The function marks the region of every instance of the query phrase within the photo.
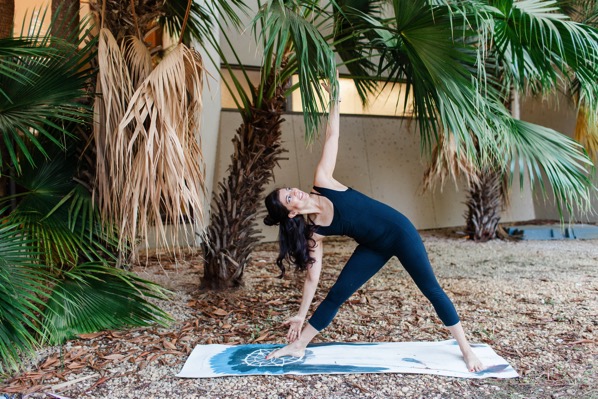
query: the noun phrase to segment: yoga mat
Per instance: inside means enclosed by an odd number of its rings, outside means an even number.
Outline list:
[[[230,376],[295,374],[295,375],[323,374],[378,373],[416,373],[471,378],[511,378],[518,377],[517,372],[487,344],[473,344],[472,348],[485,367],[482,371],[474,373],[467,370],[458,346],[455,340],[437,342],[357,343],[326,343],[312,344],[307,347],[305,356],[301,358],[287,356],[282,358],[266,360],[264,356],[283,345],[271,344],[223,345],[217,344],[196,346],[177,376],[185,378],[202,378]]]

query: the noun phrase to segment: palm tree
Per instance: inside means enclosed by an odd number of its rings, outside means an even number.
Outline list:
[[[569,21],[555,9],[553,1],[528,0],[519,2],[494,1],[465,4],[465,8],[476,7],[470,11],[476,13],[480,34],[476,41],[485,54],[484,77],[495,90],[498,100],[509,107],[512,93],[532,92],[546,95],[559,89],[560,82],[577,88],[592,110],[596,110],[598,44],[596,31],[587,26]],[[545,179],[554,192],[560,212],[564,208],[571,212],[573,204],[579,204],[582,209],[589,206],[591,182],[587,173],[592,164],[578,145],[559,133],[546,128],[503,116],[503,123],[507,128],[503,137],[495,133],[495,138],[502,141],[505,155],[477,168],[467,160],[455,145],[445,145],[451,140],[443,140],[435,152],[436,156],[428,173],[428,185],[434,176],[445,176],[449,170],[461,170],[467,177],[469,185],[468,191],[466,232],[476,241],[485,241],[496,237],[502,208],[508,196],[508,187],[518,163],[520,171],[520,184],[523,188],[523,172],[527,173],[533,186],[537,179],[545,195]]]
[[[219,184],[213,199],[210,223],[203,238],[204,270],[201,286],[208,289],[222,289],[239,286],[242,282],[243,271],[249,262],[251,253],[259,241],[255,224],[265,186],[273,178],[273,171],[284,151],[281,145],[281,125],[287,97],[292,90],[299,89],[302,95],[307,139],[312,138],[319,122],[318,111],[326,108],[324,90],[317,84],[310,84],[323,78],[333,82],[333,90],[336,94],[336,68],[332,44],[334,38],[332,28],[333,17],[329,9],[321,8],[317,1],[270,1],[261,5],[254,20],[254,30],[258,30],[257,38],[261,42],[264,56],[260,70],[261,76],[259,84],[255,85],[250,81],[246,69],[237,58],[247,89],[245,90],[233,72],[230,61],[221,53],[222,61],[229,73],[234,86],[229,88],[244,119],[233,140],[234,147],[228,174]],[[290,85],[290,79],[296,73],[299,77],[299,84]],[[325,37],[321,31],[331,32]]]
[[[575,139],[584,146],[590,157],[592,157],[595,163],[598,161],[598,112],[592,112],[591,107],[586,104],[587,100],[581,96],[574,90],[572,96],[578,108],[577,122],[575,132]],[[564,13],[570,17],[573,21],[588,25],[596,29],[598,28],[598,3],[594,0],[571,0],[567,1],[558,1]],[[577,82],[573,84],[573,88],[580,87]]]
[[[503,86],[504,100],[508,105],[511,92],[523,94],[527,91],[545,96],[558,90],[567,91],[567,87],[573,87],[577,98],[582,98],[587,117],[595,115],[598,110],[596,80],[598,76],[598,33],[589,27],[566,19],[554,6],[554,1],[527,1],[514,3],[499,1],[490,2],[498,11],[491,14],[494,26],[489,32],[495,44],[489,48],[489,55],[497,60],[499,74],[498,83]],[[469,191],[467,222],[468,233],[475,240],[483,241],[496,237],[500,215],[500,208],[508,197],[508,184],[500,184],[509,178],[509,172],[504,168],[490,168],[486,172],[486,176],[492,176],[495,183],[487,184],[479,173]],[[539,164],[548,165],[554,161],[558,169],[546,173],[556,194],[559,210],[564,206],[570,213],[576,201],[571,201],[568,185],[577,181],[589,188],[589,181],[579,174],[571,183],[564,180],[568,172],[568,161],[575,159],[564,150],[569,145],[559,133],[549,132],[555,140],[553,147],[548,140],[532,152],[521,147],[526,142],[519,140],[512,142],[513,149],[521,154],[520,159],[527,160],[528,171],[533,167],[529,157],[535,153]],[[529,125],[526,133],[548,131],[539,126]],[[581,208],[588,205],[589,192],[579,191],[583,199]],[[499,206],[484,208],[487,200]],[[534,173],[530,173],[533,185]],[[485,223],[490,219],[494,223]],[[597,121],[594,116],[590,121]]]
[[[293,47],[294,30],[304,26],[305,16],[300,13],[307,9],[315,25],[336,23],[329,31],[334,34],[322,40],[316,31],[300,35],[309,42],[304,48],[317,49],[318,38],[322,44],[337,40],[335,48],[355,78],[363,98],[377,86],[370,84],[372,79],[383,79],[389,84],[402,83],[414,98],[414,117],[419,126],[424,150],[431,153],[435,142],[439,144],[435,152],[436,170],[442,165],[470,172],[494,168],[511,173],[510,164],[518,162],[533,180],[545,178],[566,208],[575,203],[588,204],[591,183],[586,173],[591,164],[578,145],[552,130],[513,119],[505,105],[505,94],[496,83],[503,72],[494,62],[486,45],[489,26],[498,31],[501,25],[496,10],[486,3],[470,2],[451,4],[440,2],[395,0],[390,2],[390,14],[379,14],[383,2],[335,1],[332,14],[323,13],[313,2],[266,2],[254,22],[262,22],[264,56],[260,84],[239,95],[238,106],[243,116],[243,124],[237,132],[229,175],[219,185],[219,191],[213,203],[211,221],[203,247],[206,259],[202,287],[223,288],[239,285],[253,247],[257,241],[255,226],[256,204],[264,185],[271,177],[271,172],[258,167],[275,164],[280,155],[279,132],[268,129],[263,142],[258,142],[251,119],[256,102],[274,99],[290,74],[302,66],[302,53]],[[320,96],[302,90],[308,135],[313,124],[310,119],[318,107]],[[587,39],[593,34],[581,26],[569,39],[577,44],[584,41],[588,56],[593,57],[593,51]],[[528,65],[512,58],[502,61],[511,72]],[[272,100],[272,124],[265,127],[276,126],[282,106]],[[589,76],[593,74],[591,57],[589,62],[578,62],[578,66]],[[301,72],[298,84],[310,81],[307,72]],[[315,71],[324,68],[315,62],[308,66]],[[266,154],[263,165],[258,162],[257,154]],[[274,47],[271,43],[282,43],[276,51],[266,51]],[[269,83],[279,75],[279,87]],[[232,76],[237,91],[242,85]],[[284,20],[290,21],[287,25],[272,23]],[[287,62],[287,58],[297,62],[296,66]],[[532,8],[538,2],[530,1],[528,6]],[[312,55],[311,60],[325,60]],[[380,61],[375,69],[372,60]]]
[[[102,222],[87,186],[75,178],[81,161],[80,151],[76,150],[78,130],[91,127],[92,110],[81,100],[88,94],[88,86],[95,72],[89,65],[95,54],[95,40],[86,36],[73,44],[55,37],[48,33],[37,31],[30,37],[3,39],[0,43],[0,130],[7,155],[2,161],[2,173],[8,175],[16,189],[14,194],[0,198],[0,289],[3,294],[0,300],[0,373],[17,368],[26,355],[42,343],[59,343],[75,334],[131,325],[146,325],[153,322],[165,324],[170,318],[147,299],[152,297],[165,298],[165,291],[154,284],[142,280],[131,273],[115,268],[115,236],[110,225]]]
[[[80,0],[71,0],[67,1],[61,0],[52,0],[51,7],[52,14],[57,22],[52,25],[54,30],[52,33],[55,36],[68,40],[74,36],[74,33],[78,34],[80,22]]]

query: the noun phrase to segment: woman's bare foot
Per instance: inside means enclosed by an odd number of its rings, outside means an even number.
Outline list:
[[[483,370],[484,368],[482,363],[474,353],[471,349],[465,353],[463,355],[467,368],[470,372],[478,372]]]
[[[266,358],[267,359],[277,358],[285,356],[289,356],[301,358],[305,355],[305,348],[295,344],[296,343],[292,343],[282,348],[272,352],[267,355]]]

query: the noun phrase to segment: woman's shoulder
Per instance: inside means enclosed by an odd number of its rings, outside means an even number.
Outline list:
[[[333,178],[319,177],[316,175],[313,185],[314,189],[322,188],[337,191],[345,191],[349,188]]]

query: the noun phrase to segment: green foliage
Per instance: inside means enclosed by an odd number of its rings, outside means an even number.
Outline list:
[[[334,36],[331,11],[319,6],[317,1],[278,1],[272,0],[261,4],[252,22],[252,28],[263,53],[260,82],[257,86],[249,79],[248,69],[240,59],[232,42],[226,33],[231,27],[226,19],[218,22],[224,40],[232,52],[232,59],[224,52],[223,47],[213,35],[204,38],[214,47],[220,59],[212,59],[213,63],[224,66],[232,82],[232,86],[224,81],[244,119],[249,121],[252,110],[271,100],[280,86],[295,74],[299,75],[299,83],[288,88],[286,94],[298,89],[301,93],[306,129],[305,136],[307,141],[311,141],[316,133],[322,113],[327,109],[328,96],[319,81],[330,81],[334,97],[338,94],[336,75],[337,67],[334,55]],[[275,71],[275,84],[267,81],[272,71]],[[237,77],[233,71],[237,68],[241,70],[242,77]],[[209,9],[214,14],[215,10]]]
[[[65,274],[52,289],[52,293],[43,314],[43,326],[48,335],[48,344],[59,344],[78,334],[87,333],[108,329],[118,329],[129,326],[147,326],[157,322],[161,325],[167,325],[171,320],[170,316],[148,301],[148,298],[166,299],[166,292],[157,285],[104,262],[88,262],[79,264]]]
[[[404,83],[406,92],[413,95],[414,117],[418,121],[424,149],[430,150],[440,134],[451,135],[456,158],[467,158],[465,171],[491,169],[508,173],[511,179],[518,170],[521,182],[526,172],[533,182],[538,181],[543,195],[549,185],[556,198],[559,210],[572,209],[573,203],[588,211],[592,184],[589,175],[593,166],[582,148],[559,133],[541,126],[514,120],[507,107],[513,87],[525,94],[528,89],[533,93],[549,94],[570,89],[594,112],[598,112],[598,37],[595,28],[569,20],[552,0],[430,1],[392,0],[392,11],[387,18],[379,18],[361,13],[362,19],[368,23],[355,33],[371,39],[371,55],[379,60],[375,76],[382,78],[389,84]]]
[[[4,218],[0,218],[0,287],[2,291],[0,298],[0,353],[3,360],[0,364],[0,373],[4,372],[4,368],[16,369],[23,353],[31,353],[38,342],[38,337],[44,334],[39,328],[40,322],[39,315],[47,295],[46,287],[51,278],[44,266],[35,263],[35,248],[31,240],[26,239],[20,234],[19,225],[11,223]]]
[[[523,187],[523,171],[527,171],[532,187],[537,180],[542,191],[546,191],[544,179],[549,183],[555,194],[560,215],[563,215],[563,205],[571,214],[574,204],[578,206],[585,212],[590,212],[590,197],[592,182],[586,171],[595,169],[580,144],[556,131],[545,127],[518,120],[513,120],[511,147],[511,175],[515,174],[515,167],[518,166],[520,173],[520,186]]]
[[[235,26],[240,27],[239,12],[243,13],[246,7],[242,0],[217,0],[207,2],[203,4],[199,2],[191,2],[189,15],[186,27],[183,33],[183,43],[189,43],[191,39],[195,39],[202,46],[205,39],[212,36],[212,30],[215,17],[221,16],[230,21]],[[186,0],[170,0],[164,2],[163,12],[158,22],[160,26],[163,26],[168,33],[174,37],[178,37],[181,31],[187,8],[189,2]]]
[[[116,261],[113,251],[116,246],[115,238],[110,229],[103,229],[99,214],[94,208],[90,193],[73,179],[76,165],[76,154],[55,149],[47,152],[49,159],[45,160],[38,151],[33,158],[36,167],[24,165],[23,174],[15,178],[19,193],[2,199],[0,205],[16,198],[18,205],[2,218],[2,226],[6,226],[0,234],[0,287],[8,294],[0,305],[2,309],[0,325],[5,331],[0,333],[0,349],[6,367],[15,368],[21,352],[31,351],[40,343],[61,343],[77,334],[129,326],[141,326],[157,322],[164,325],[170,320],[168,315],[149,302],[149,298],[166,299],[167,292],[155,284],[139,278],[134,274],[115,267]]]
[[[116,266],[114,230],[103,222],[94,206],[89,190],[77,179],[81,158],[76,146],[80,129],[91,129],[91,108],[87,106],[92,88],[94,72],[89,63],[95,55],[95,40],[72,45],[37,31],[33,37],[0,40],[0,134],[4,158],[2,173],[12,181],[17,191],[0,199],[0,346],[0,373],[16,370],[24,357],[44,343],[58,344],[77,334],[112,328],[145,325],[156,322],[163,325],[169,322],[169,316],[150,302],[151,298],[166,299],[167,292],[158,286]]]
[[[46,155],[46,149],[39,143],[42,137],[49,140],[52,144],[60,148],[64,148],[64,141],[73,134],[64,128],[65,124],[72,121],[91,120],[91,111],[78,100],[86,95],[85,91],[94,72],[88,65],[94,54],[95,40],[84,40],[73,44],[46,34],[39,33],[35,36],[0,40],[0,138],[5,150],[0,151],[0,164],[12,166],[18,174],[21,168],[20,157],[32,164],[31,148],[34,147]],[[33,17],[29,22],[29,26],[36,26]],[[59,131],[59,135],[55,134],[52,129]]]
[[[317,130],[320,120],[320,113],[327,108],[328,99],[320,83],[322,78],[331,83],[331,90],[334,97],[338,95],[337,67],[330,37],[325,37],[321,31],[326,31],[331,19],[327,11],[320,8],[317,1],[269,1],[260,10],[254,20],[254,29],[257,34],[257,39],[262,41],[264,48],[261,88],[265,87],[265,81],[273,69],[281,72],[277,76],[281,83],[295,74],[298,74],[306,131],[306,137],[309,142]],[[254,103],[259,107],[263,97],[271,98],[279,84],[270,85],[270,90],[265,93],[257,88]],[[291,91],[297,88],[291,86]],[[285,56],[290,57],[286,61]]]

